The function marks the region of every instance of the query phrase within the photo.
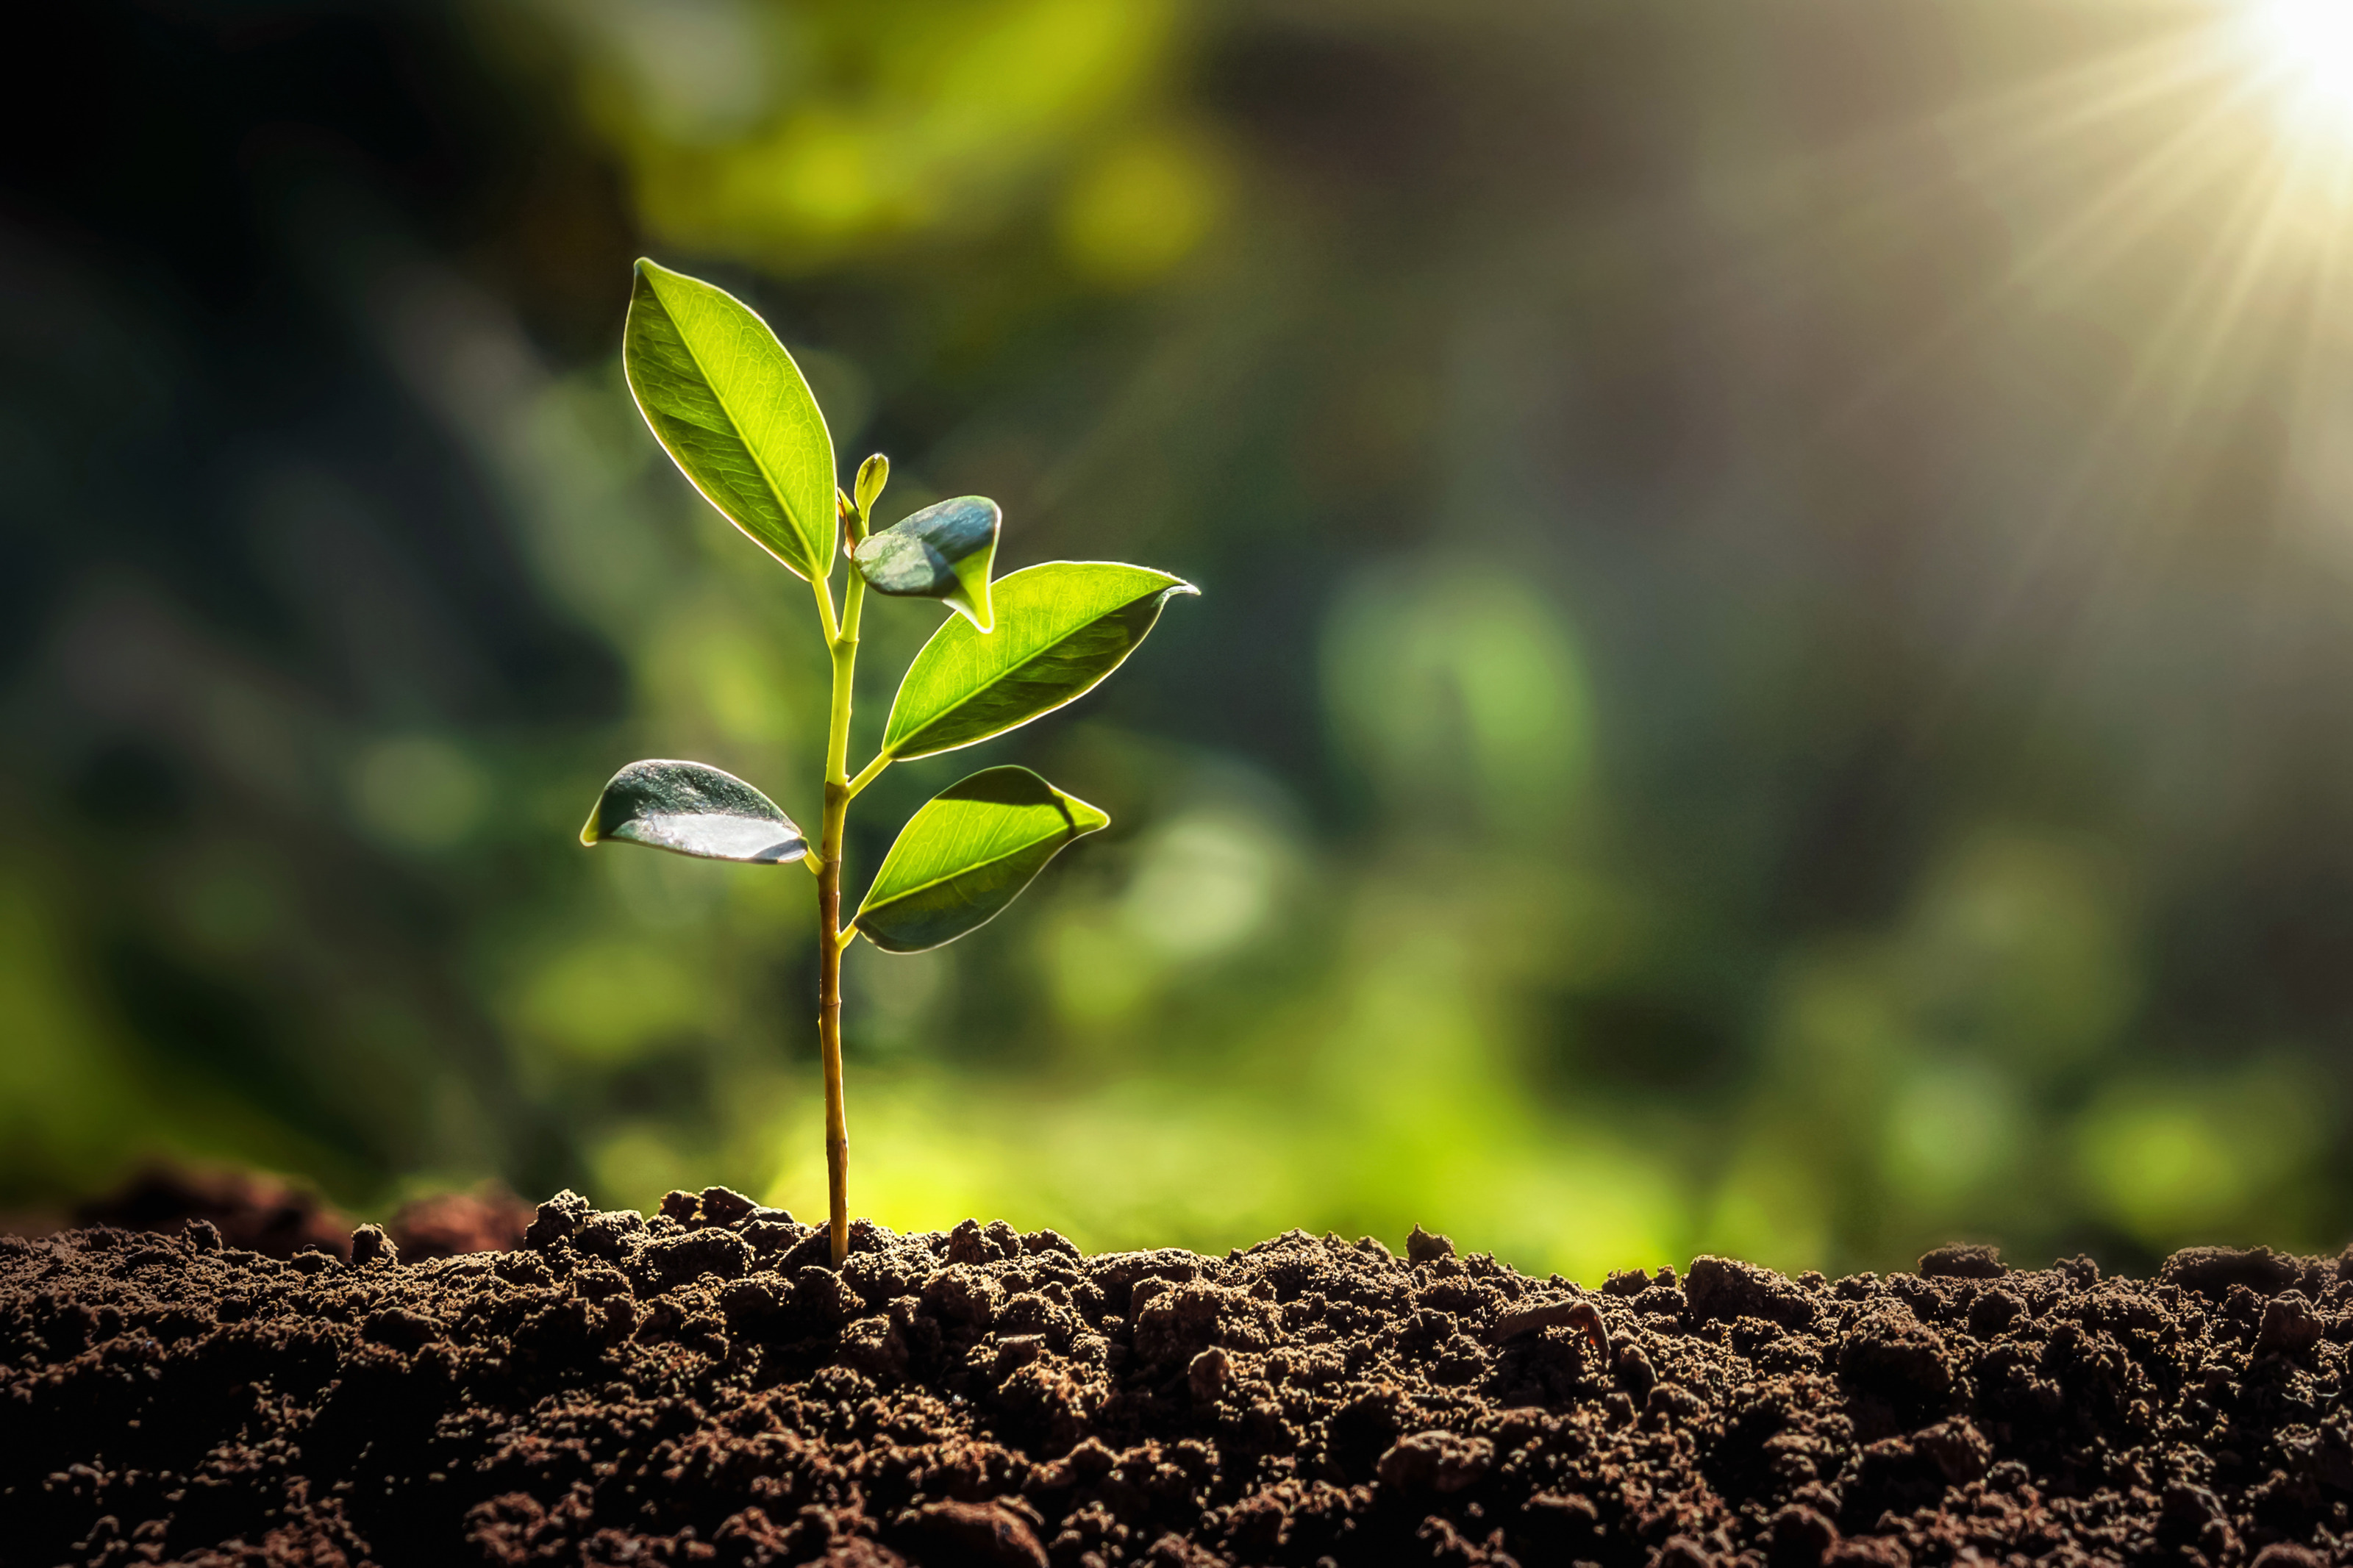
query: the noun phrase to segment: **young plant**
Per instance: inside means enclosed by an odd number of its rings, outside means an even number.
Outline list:
[[[816,875],[819,929],[819,1037],[826,1094],[831,1251],[838,1267],[848,1248],[848,1142],[841,1067],[841,952],[859,935],[891,954],[929,951],[972,931],[999,913],[1068,842],[1108,825],[1108,816],[1018,765],[986,768],[941,791],[903,826],[849,922],[840,921],[844,831],[849,803],[890,764],[986,742],[1072,700],[1101,682],[1143,639],[1171,596],[1198,591],[1167,573],[1113,563],[1047,562],[991,581],[1001,519],[995,502],[976,496],[940,501],[879,531],[870,525],[890,467],[879,453],[860,466],[850,495],[839,490],[826,420],[793,359],[759,316],[716,287],[640,259],[624,334],[626,378],[649,427],[691,482],[734,525],[813,588],[818,622],[831,655],[831,699],[817,845],[761,790],[707,763],[658,759],[629,763],[607,784],[580,838],[632,842],[705,858],[781,865],[802,860]],[[921,650],[901,681],[877,754],[853,776],[848,768],[852,689],[865,594],[942,600],[953,612]],[[829,582],[837,552],[852,560],[839,611]]]

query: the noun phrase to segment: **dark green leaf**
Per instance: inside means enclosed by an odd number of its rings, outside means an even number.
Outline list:
[[[914,952],[943,945],[985,924],[1010,903],[1066,843],[1108,825],[1104,812],[1058,790],[1034,772],[1017,766],[998,766],[975,773],[939,794],[911,819],[888,854],[854,921],[857,931],[887,952]]]
[[[607,784],[580,837],[588,846],[608,838],[634,842],[700,858],[757,863],[789,863],[803,858],[808,847],[799,828],[759,790],[725,772],[691,761],[648,760],[628,764]]]
[[[1018,726],[1081,696],[1113,670],[1145,637],[1169,596],[1198,591],[1175,576],[1145,568],[1111,563],[1048,563],[1009,574],[992,585],[997,629],[985,637],[968,621],[948,620],[921,650],[902,683],[887,723],[882,752],[897,759],[917,757],[965,746]]]
[[[990,574],[1002,517],[995,502],[981,497],[960,497],[935,503],[861,541],[852,553],[857,569],[875,592],[898,596],[924,596],[943,599],[985,634],[993,628]]]
[[[744,531],[802,576],[817,581],[830,573],[836,530],[834,458],[825,420],[797,366],[764,321],[738,300],[715,287],[640,259],[625,331],[625,368],[631,390],[652,431],[702,493]]]

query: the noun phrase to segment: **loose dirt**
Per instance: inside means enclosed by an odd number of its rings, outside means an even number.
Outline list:
[[[2176,1255],[2154,1280],[2103,1279],[2088,1260],[2014,1271],[1986,1248],[1944,1248],[1910,1275],[1789,1279],[1724,1258],[1612,1279],[1599,1293],[1532,1278],[1418,1231],[1401,1259],[1376,1242],[1291,1233],[1218,1259],[1175,1250],[1083,1256],[1056,1234],[994,1225],[911,1236],[861,1225],[845,1268],[828,1268],[822,1231],[719,1189],[671,1195],[657,1216],[597,1212],[568,1193],[542,1206],[520,1249],[404,1262],[380,1230],[280,1260],[230,1247],[201,1219],[174,1237],[103,1226],[0,1242],[0,1564],[837,1564],[1579,1563],[1615,1568],[1881,1568],[2108,1562],[2302,1568],[2352,1562],[2353,1415],[2345,1396],[2353,1261],[2204,1249]]]

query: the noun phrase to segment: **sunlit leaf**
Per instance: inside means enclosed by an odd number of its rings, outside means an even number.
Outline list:
[[[993,629],[990,575],[1002,519],[996,502],[981,497],[959,497],[935,503],[861,541],[853,553],[856,567],[874,591],[891,595],[932,597],[944,600],[984,633]]]
[[[890,470],[889,459],[884,454],[877,453],[869,457],[860,466],[855,478],[855,496],[856,505],[860,513],[869,515],[887,483]]]
[[[924,645],[902,681],[887,723],[882,752],[896,758],[919,757],[975,743],[1029,721],[1081,696],[1111,673],[1144,638],[1170,595],[1198,593],[1192,585],[1165,573],[1122,563],[1066,562],[1039,564],[1008,575],[992,584],[997,630],[985,636],[966,620],[950,620]]]
[[[932,799],[911,819],[889,852],[854,921],[857,931],[889,952],[914,952],[943,945],[985,924],[1009,904],[1065,844],[1109,825],[1106,813],[1057,789],[1039,775],[1019,766],[997,766],[970,775]]]
[[[699,858],[757,863],[788,863],[801,859],[809,847],[798,826],[758,789],[723,771],[691,761],[649,760],[630,763],[609,780],[580,837],[585,845],[610,839],[638,843]]]
[[[834,458],[825,420],[797,364],[765,322],[741,302],[713,286],[640,259],[625,331],[625,367],[631,391],[653,432],[701,492],[736,525],[797,573],[814,581],[829,573],[836,530]]]

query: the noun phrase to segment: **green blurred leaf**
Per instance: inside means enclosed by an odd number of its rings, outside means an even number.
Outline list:
[[[800,828],[758,789],[723,771],[693,761],[649,760],[630,763],[609,780],[580,837],[585,846],[613,838],[701,858],[755,863],[790,863],[803,858],[808,847]]]
[[[856,929],[885,952],[908,953],[941,946],[985,924],[1010,903],[1066,843],[1109,825],[1106,813],[1059,790],[1029,769],[1008,765],[983,770],[947,788],[924,805],[901,832],[854,919]]]
[[[625,368],[631,390],[650,428],[699,490],[739,528],[800,575],[815,581],[829,574],[836,527],[834,458],[824,417],[797,364],[765,322],[739,301],[716,287],[640,259],[625,331]]]
[[[860,542],[852,555],[858,570],[875,592],[898,596],[927,596],[944,600],[985,634],[994,626],[989,578],[1001,525],[1001,513],[994,501],[981,497],[960,497],[934,503]]]
[[[969,745],[1023,724],[1082,695],[1115,668],[1152,629],[1167,597],[1198,590],[1168,574],[1117,563],[1060,563],[1039,564],[999,579],[992,587],[997,629],[987,637],[965,620],[950,620],[924,645],[902,681],[887,723],[882,752],[897,759],[918,757]]]

